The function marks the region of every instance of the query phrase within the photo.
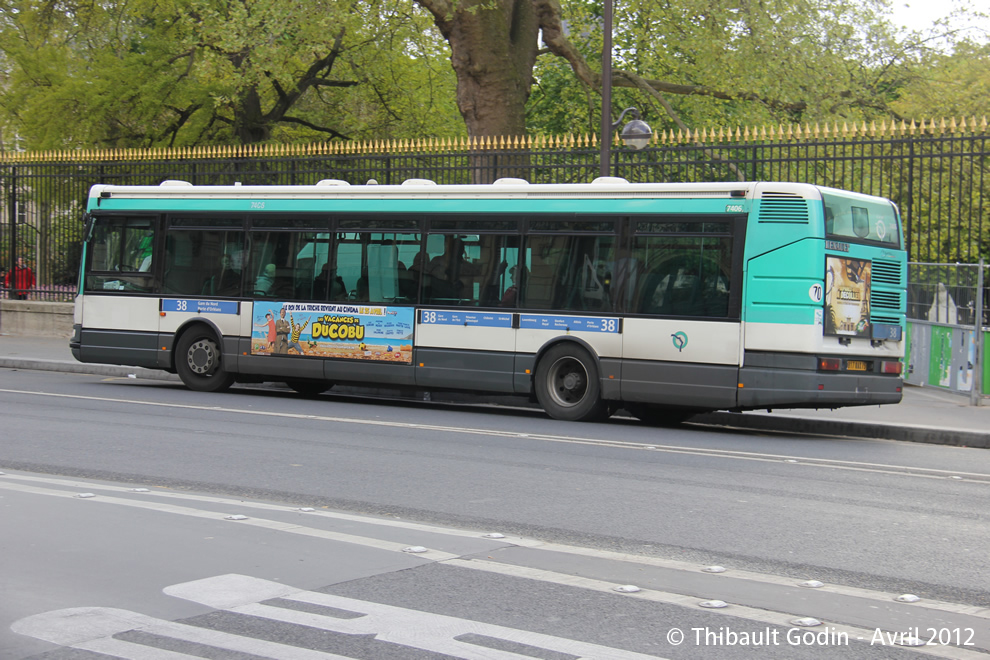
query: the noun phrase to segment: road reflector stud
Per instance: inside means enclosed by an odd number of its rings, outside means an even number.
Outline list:
[[[641,588],[635,585],[622,585],[614,587],[614,591],[624,593],[635,593],[641,591]]]
[[[803,627],[811,627],[823,625],[821,621],[815,618],[811,617],[804,617],[796,619],[789,621],[793,625]]]

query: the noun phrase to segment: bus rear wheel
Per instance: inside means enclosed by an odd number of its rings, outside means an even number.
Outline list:
[[[176,349],[176,370],[184,384],[192,390],[206,392],[219,392],[227,390],[234,383],[235,377],[224,368],[222,356],[217,339],[211,331],[201,328],[186,331],[179,339]]]
[[[595,361],[587,351],[575,345],[558,345],[550,348],[540,361],[537,367],[535,377],[535,387],[537,399],[545,411],[553,418],[570,421],[592,421],[604,419],[608,414],[607,404],[600,397],[600,385]]]

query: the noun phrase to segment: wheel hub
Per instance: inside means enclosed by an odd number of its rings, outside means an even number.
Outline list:
[[[207,374],[214,370],[217,364],[217,353],[215,345],[211,342],[207,340],[201,340],[192,344],[189,349],[187,357],[187,361],[190,368],[194,373],[201,374]]]
[[[581,374],[574,372],[570,372],[563,377],[563,387],[567,390],[573,391],[579,389],[583,384],[583,378]]]
[[[565,407],[571,407],[580,403],[586,395],[587,389],[587,377],[582,365],[571,358],[558,360],[551,368],[551,377],[553,384],[551,394],[558,405]]]

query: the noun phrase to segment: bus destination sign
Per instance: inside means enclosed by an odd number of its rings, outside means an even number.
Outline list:
[[[166,312],[206,313],[221,314],[230,314],[235,315],[239,313],[239,303],[236,301],[224,301],[189,299],[171,299],[167,298],[162,300],[161,307],[161,311]]]
[[[577,331],[619,334],[620,330],[619,318],[550,315],[538,314],[521,314],[520,319],[520,329],[546,329],[560,331]]]

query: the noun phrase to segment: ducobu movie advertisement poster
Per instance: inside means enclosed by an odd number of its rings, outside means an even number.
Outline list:
[[[412,364],[414,309],[357,304],[258,302],[253,307],[251,355],[280,355],[371,360]]]
[[[842,336],[871,338],[870,314],[871,262],[864,260],[832,256],[826,256],[825,315],[825,334]]]

